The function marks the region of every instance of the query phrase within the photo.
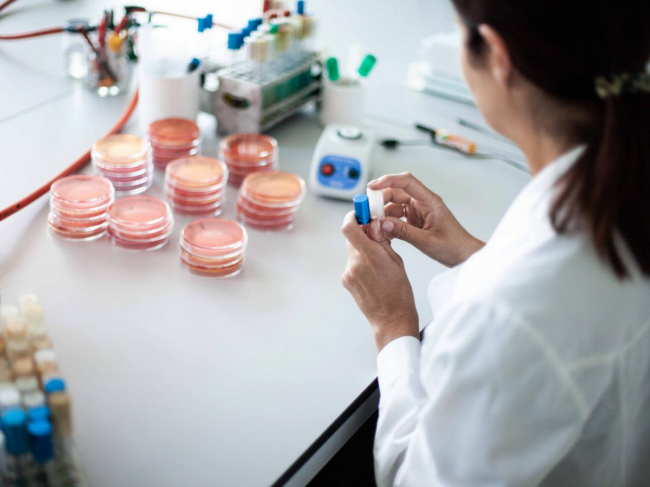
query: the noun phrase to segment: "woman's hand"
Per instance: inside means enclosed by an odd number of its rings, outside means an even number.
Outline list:
[[[342,278],[343,285],[351,294],[371,325],[378,351],[391,341],[402,336],[413,336],[419,339],[419,322],[412,289],[404,268],[402,259],[392,248],[390,242],[381,231],[379,222],[374,219],[368,227],[368,235],[358,224],[352,211],[346,217],[341,231],[347,240],[348,264]]]
[[[409,173],[387,175],[369,183],[368,187],[373,190],[383,190],[386,217],[381,224],[381,230],[391,238],[397,238],[408,242],[430,257],[448,267],[452,267],[467,260],[473,253],[482,248],[485,244],[468,233],[459,223],[438,195],[429,190],[418,180]],[[400,219],[406,215],[406,222]]]

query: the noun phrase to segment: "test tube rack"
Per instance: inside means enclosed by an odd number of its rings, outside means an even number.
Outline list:
[[[276,74],[255,75],[246,65],[236,65],[218,72],[219,87],[212,95],[212,104],[217,121],[217,129],[220,134],[247,133],[263,133],[310,104],[314,104],[320,100],[322,83],[322,66],[319,53],[305,53],[300,62],[293,64],[291,68]]]

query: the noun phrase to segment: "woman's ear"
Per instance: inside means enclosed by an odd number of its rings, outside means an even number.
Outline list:
[[[511,83],[514,71],[508,49],[502,37],[491,26],[482,23],[477,29],[482,38],[486,46],[484,54],[485,65],[491,72],[496,83],[504,88],[508,87]]]

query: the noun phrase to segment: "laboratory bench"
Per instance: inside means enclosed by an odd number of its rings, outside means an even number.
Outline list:
[[[210,485],[237,486],[305,485],[377,408],[376,352],[369,326],[340,281],[348,257],[340,226],[352,203],[321,198],[307,192],[294,229],[284,232],[250,231],[243,273],[228,280],[194,276],[181,266],[178,253],[179,232],[192,218],[176,214],[174,232],[167,246],[153,252],[134,252],[113,248],[107,238],[88,243],[61,241],[47,232],[47,195],[0,224],[0,291],[3,302],[14,301],[23,292],[39,295],[53,342],[73,400],[74,436],[85,474],[93,487]],[[0,208],[27,194],[68,165],[108,131],[122,113],[131,95],[101,100],[77,82],[63,78],[58,44],[46,38],[0,45]],[[478,238],[487,239],[529,176],[495,159],[472,159],[438,147],[422,146],[386,150],[378,146],[372,160],[372,176],[409,171],[442,197],[463,225]],[[411,139],[423,137],[411,127],[414,122],[444,127],[498,150],[517,153],[514,147],[456,124],[457,115],[484,124],[475,109],[410,91],[402,86],[403,66],[397,65],[378,71],[368,95],[366,127],[382,137]],[[317,116],[307,111],[270,130],[280,146],[280,169],[307,178],[313,151],[321,132]],[[403,258],[411,281],[422,326],[431,318],[426,292],[430,279],[445,269],[403,242],[395,241],[393,246]],[[218,141],[214,117],[200,115],[204,155],[216,156]],[[236,189],[228,188],[225,218],[235,219]],[[157,169],[153,186],[146,194],[164,197],[162,172]],[[123,131],[138,134],[137,112]],[[42,18],[40,24],[31,18],[24,27],[51,25]],[[71,17],[67,4],[60,20]],[[11,28],[19,32],[21,15]]]

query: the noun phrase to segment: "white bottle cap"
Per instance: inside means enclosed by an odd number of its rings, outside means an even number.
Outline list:
[[[28,332],[29,338],[33,340],[42,338],[46,338],[48,335],[47,329],[44,325],[30,324],[28,326]]]
[[[11,389],[9,387],[0,389],[0,411],[3,412],[9,409],[14,408],[21,408],[21,397],[20,393],[14,385]]]
[[[19,378],[15,380],[15,386],[21,394],[25,394],[30,392],[39,390],[39,384],[38,380],[36,376],[25,376]]]
[[[43,312],[42,307],[39,303],[35,303],[23,307],[23,312],[28,322],[28,323],[38,325],[42,324],[43,320]]]
[[[367,193],[369,204],[371,219],[377,219],[381,220],[385,218],[384,208],[384,204],[383,191],[379,190],[375,191],[376,190],[367,189]]]
[[[18,307],[11,305],[0,306],[0,320],[3,324],[7,321],[11,319],[17,319],[20,315]]]
[[[55,351],[51,349],[45,349],[43,350],[39,350],[34,353],[34,359],[37,364],[48,362],[52,362],[56,363],[57,359]]]
[[[40,406],[45,406],[46,402],[45,394],[37,389],[36,391],[32,391],[27,393],[22,396],[22,403],[25,409],[29,410],[29,409]]]

